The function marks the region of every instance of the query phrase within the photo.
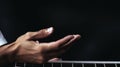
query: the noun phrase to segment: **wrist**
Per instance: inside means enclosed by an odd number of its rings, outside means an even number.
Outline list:
[[[15,62],[15,58],[18,45],[17,46],[15,42],[14,42],[10,44],[9,45],[6,53],[8,60],[10,63]]]
[[[0,57],[0,61],[1,59],[0,63],[4,64],[5,63],[11,63],[15,61],[14,57],[14,53],[15,53],[17,47],[16,46],[14,42],[13,43],[5,45],[1,47],[0,48],[0,55],[1,53]]]

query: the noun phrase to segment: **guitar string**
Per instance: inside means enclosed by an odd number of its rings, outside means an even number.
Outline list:
[[[17,62],[14,64],[14,67],[22,67],[20,66],[19,66]],[[85,64],[83,63],[81,63],[82,67],[85,67]],[[115,65],[113,66],[118,67],[118,64],[116,63],[113,64]],[[26,67],[26,63],[23,63],[23,67]],[[103,63],[103,67],[106,67],[106,63]],[[60,67],[64,67],[63,66],[62,64],[64,63],[60,63]],[[52,62],[51,67],[54,67],[54,63],[53,64]],[[94,66],[97,67],[97,65],[98,64],[94,63]],[[74,63],[70,63],[72,64],[72,67],[74,67]],[[44,67],[45,67],[43,63],[42,65]],[[34,65],[31,66],[34,67]]]
[[[16,62],[14,67],[20,67],[22,66],[18,66]],[[86,64],[82,63],[82,67],[86,67],[84,65]],[[54,67],[54,64],[52,62],[51,67]],[[23,66],[26,67],[26,63],[25,62]],[[94,67],[97,67],[97,64],[94,64]],[[103,67],[106,67],[106,64],[103,64]],[[116,66],[114,67],[118,67],[117,64],[113,64]],[[62,63],[60,63],[60,67],[62,67]],[[72,63],[72,67],[74,67],[74,63]],[[34,67],[33,63],[31,67]],[[43,66],[44,67],[44,64],[42,64]]]

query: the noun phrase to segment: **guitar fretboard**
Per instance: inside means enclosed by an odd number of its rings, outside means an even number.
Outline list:
[[[14,67],[120,67],[120,61],[58,61],[54,62],[50,62],[43,64],[29,64],[23,63],[25,64],[16,63]]]

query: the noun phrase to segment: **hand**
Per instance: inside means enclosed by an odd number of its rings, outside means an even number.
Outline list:
[[[42,63],[46,62],[51,59],[55,58],[60,55],[64,53],[67,49],[68,50],[69,47],[70,49],[71,44],[76,41],[76,40],[80,38],[80,35],[70,35],[66,36],[63,38],[59,39],[59,40],[47,43],[45,42],[40,42],[36,40],[39,39],[47,37],[51,34],[52,34],[53,30],[53,29],[51,26],[50,28],[39,30],[41,31],[33,32],[29,32],[19,37],[10,47],[9,51],[12,51],[12,56],[11,54],[10,60],[11,60],[15,59],[13,60],[19,62],[36,63]]]

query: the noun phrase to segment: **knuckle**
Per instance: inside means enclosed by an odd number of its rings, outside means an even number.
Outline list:
[[[40,34],[43,36],[46,36],[48,33],[45,32],[45,30],[41,30]]]
[[[31,35],[31,32],[27,32],[26,35]]]
[[[29,38],[30,37],[32,36],[32,32],[28,32],[24,35]]]

